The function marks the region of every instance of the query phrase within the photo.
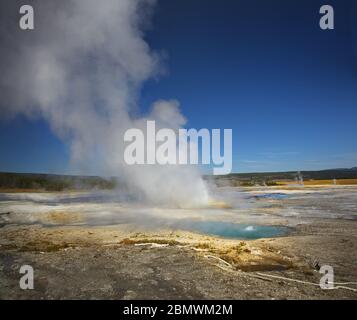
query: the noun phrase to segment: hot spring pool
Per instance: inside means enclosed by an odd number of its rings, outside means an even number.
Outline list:
[[[197,231],[205,234],[217,236],[224,238],[250,240],[256,239],[265,238],[277,237],[282,236],[288,233],[288,228],[279,226],[250,225],[246,224],[239,224],[226,222],[216,221],[201,221],[191,222],[185,221],[180,224],[182,228],[191,231]]]

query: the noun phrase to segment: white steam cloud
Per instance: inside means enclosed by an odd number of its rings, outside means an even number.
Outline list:
[[[126,166],[123,161],[124,146],[123,137],[125,131],[130,127],[145,128],[147,119],[155,120],[158,128],[163,127],[176,129],[185,124],[185,118],[180,114],[178,102],[174,101],[160,101],[154,104],[152,112],[146,118],[132,117],[138,113],[137,102],[140,88],[144,81],[157,75],[160,70],[159,58],[149,47],[143,38],[143,29],[156,2],[151,0],[65,0],[27,1],[35,9],[35,31],[22,31],[19,27],[19,8],[23,5],[22,1],[13,0],[0,2],[0,40],[1,46],[0,73],[0,106],[1,118],[19,114],[42,117],[49,123],[53,131],[62,139],[70,144],[73,162],[82,165],[89,172],[99,172],[106,175],[118,176],[135,195],[151,202],[182,206],[203,205],[207,200],[207,193],[205,185],[196,169],[189,166]]]

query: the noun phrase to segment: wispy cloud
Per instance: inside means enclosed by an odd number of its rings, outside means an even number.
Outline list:
[[[272,158],[278,157],[291,156],[299,155],[300,153],[301,152],[293,151],[268,151],[264,152],[257,153],[259,154],[257,155],[262,156]]]

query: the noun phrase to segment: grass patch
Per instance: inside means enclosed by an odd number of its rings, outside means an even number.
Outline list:
[[[200,249],[212,249],[214,248],[211,243],[205,242],[201,242],[203,243],[199,243],[195,245],[195,248]]]

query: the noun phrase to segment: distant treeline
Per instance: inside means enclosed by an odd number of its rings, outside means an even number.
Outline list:
[[[252,173],[236,173],[224,176],[215,176],[217,177],[208,176],[204,177],[209,180],[212,179],[219,185],[228,185],[235,186],[233,185],[247,186],[256,185],[254,184],[276,185],[276,181],[290,181],[294,180],[299,181],[300,179],[307,180],[321,180],[344,179],[357,179],[357,166],[349,169],[332,169],[317,171],[303,171],[299,172],[295,171],[287,172],[274,172]]]
[[[5,173],[0,173],[0,188],[5,189],[37,189],[49,191],[59,191],[75,189],[77,190],[94,189],[113,189],[116,185],[115,179],[105,179],[100,177],[88,176],[72,176],[62,175],[40,174]]]
[[[98,189],[112,189],[116,187],[117,183],[117,179],[113,178],[105,179],[100,177],[90,176],[79,176],[40,174],[4,173],[0,173],[0,189],[37,189],[49,191],[77,190]],[[335,169],[316,171],[267,172],[263,173],[237,173],[224,176],[205,176],[205,180],[212,180],[218,185],[243,186],[250,186],[258,184],[270,186],[275,185],[277,181],[291,181],[296,180],[297,182],[301,179],[305,180],[321,180],[344,179],[357,179],[357,167],[349,169]]]

